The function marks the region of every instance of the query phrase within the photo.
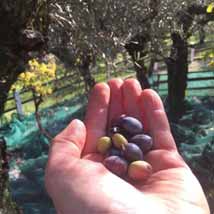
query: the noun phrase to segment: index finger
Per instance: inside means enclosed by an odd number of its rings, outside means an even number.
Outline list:
[[[92,90],[89,100],[89,101],[86,114],[85,121],[84,120],[86,126],[87,132],[86,142],[85,147],[83,151],[83,155],[87,155],[87,154],[96,152],[96,149],[97,139],[105,135],[106,133],[108,115],[108,111],[110,100],[110,90],[109,86],[105,83],[99,83],[95,85],[95,86]]]
[[[109,107],[108,124],[108,130],[111,126],[112,121],[116,119],[124,113],[123,103],[122,88],[123,84],[123,80],[118,78],[117,79],[115,78],[116,79],[111,79],[108,83],[108,84],[110,88],[110,102]]]

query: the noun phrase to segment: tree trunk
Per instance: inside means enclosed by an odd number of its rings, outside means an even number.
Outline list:
[[[143,57],[145,57],[147,53],[145,50],[146,43],[147,43],[150,37],[148,34],[144,34],[143,36],[141,35],[137,35],[130,40],[125,46],[125,47],[127,51],[131,57],[134,64],[134,67],[136,72],[136,76],[141,85],[142,89],[149,88],[150,88],[150,86],[147,75],[148,74],[147,69],[144,63]]]
[[[10,60],[9,62],[4,64],[0,64],[0,67],[2,76],[0,76],[0,116],[2,115],[4,111],[4,107],[7,100],[8,94],[12,85],[17,79],[20,72],[20,62],[15,61],[11,59],[8,60]],[[1,54],[0,56],[1,58]]]
[[[33,97],[35,108],[35,116],[37,124],[38,127],[41,133],[51,141],[53,138],[49,132],[45,129],[43,127],[41,121],[41,119],[39,111],[39,106],[42,102],[43,101],[41,96],[39,97],[37,97],[35,92],[36,91],[32,90]]]
[[[4,107],[7,100],[9,89],[10,91],[10,84],[6,83],[4,83],[0,82],[0,116],[2,115],[4,111]]]
[[[151,77],[153,73],[154,65],[156,60],[155,57],[152,57],[150,61],[150,64],[148,70],[148,76]]]
[[[168,78],[168,95],[169,113],[170,117],[175,121],[179,119],[183,114],[185,111],[184,98],[185,100],[185,93],[187,85],[188,62],[188,49],[187,42],[183,39],[181,37],[178,33],[173,33],[172,36],[173,43],[170,56],[167,60]]]
[[[151,40],[151,24],[152,22],[158,14],[161,1],[159,0],[150,0],[149,3],[150,12],[142,21],[142,26],[144,26],[144,30],[139,34],[136,35],[131,38],[129,42],[125,44],[125,47],[127,51],[132,58],[133,62],[135,66],[136,74],[137,78],[141,85],[143,89],[151,87],[148,80],[148,68],[146,68],[143,58],[144,57],[146,56],[148,52],[147,52],[146,48],[147,43]]]
[[[137,60],[134,58],[134,54],[131,55],[133,60],[134,66],[136,73],[137,80],[138,80],[143,90],[144,89],[149,88],[151,87],[149,82],[148,79],[148,75],[147,77],[148,71],[145,65],[143,60]]]
[[[199,37],[200,41],[199,42],[201,45],[204,44],[205,38],[206,38],[206,34],[204,28],[204,26],[200,26],[199,29]]]
[[[85,90],[87,94],[94,86],[96,82],[95,81],[95,80],[90,71],[90,65],[92,62],[91,56],[87,54],[83,54],[85,55],[82,55],[81,61],[81,65],[79,67],[80,72],[83,78],[85,86]]]
[[[135,64],[136,76],[138,80],[139,81],[142,88],[142,89],[146,89],[151,87],[149,82],[148,80],[147,73],[147,69],[145,65],[144,66],[144,62],[143,64],[142,61],[140,66]]]

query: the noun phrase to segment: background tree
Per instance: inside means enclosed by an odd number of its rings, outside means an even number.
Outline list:
[[[53,82],[51,85],[51,81],[55,80],[56,76],[56,66],[54,58],[50,58],[45,62],[41,62],[37,59],[33,59],[28,62],[28,66],[26,70],[18,76],[18,79],[12,87],[13,90],[21,90],[26,89],[32,92],[35,109],[35,116],[38,127],[42,134],[43,134],[48,138],[51,140],[52,138],[51,134],[49,133],[43,128],[40,117],[39,108],[40,105],[48,95],[52,94],[54,87]]]
[[[168,75],[168,94],[169,114],[171,118],[175,121],[181,117],[185,111],[185,103],[184,101],[185,97],[185,93],[187,86],[188,60],[188,40],[193,33],[197,30],[200,34],[201,27],[207,24],[208,22],[213,20],[213,14],[208,14],[207,9],[208,5],[195,4],[191,4],[187,5],[183,8],[177,12],[177,23],[179,27],[180,25],[180,30],[172,33],[171,36],[172,41],[173,41],[170,55],[165,61],[167,65]]]
[[[16,1],[10,0],[2,0],[0,3],[0,27],[1,31],[0,36],[0,98],[0,116],[3,112],[5,102],[12,84],[16,81],[18,76],[24,69],[26,64],[31,57],[37,52],[45,48],[47,32],[48,28],[48,0],[31,0],[27,1],[17,0]]]
[[[156,59],[164,60],[167,65],[168,77],[168,94],[169,114],[173,120],[179,119],[185,111],[185,105],[184,101],[187,84],[188,60],[188,38],[200,30],[199,26],[205,26],[208,22],[213,20],[214,13],[207,13],[207,9],[209,4],[209,1],[201,3],[200,1],[192,3],[192,1],[173,1],[169,0],[167,1],[156,1],[153,6],[156,12],[151,21],[150,19],[150,28],[143,28],[148,30],[140,35],[138,34],[135,38],[141,38],[146,37],[143,35],[149,35],[147,42],[145,38],[143,40],[146,45],[142,46],[142,43],[140,39],[134,42],[136,50],[144,47],[144,53],[151,56],[153,53]],[[169,36],[171,37],[171,50],[167,48],[168,44],[164,44]],[[147,71],[152,66],[144,66],[144,72],[151,73]],[[154,59],[152,56],[150,65],[153,65]],[[140,61],[143,61],[142,56]]]
[[[51,25],[52,30],[50,34],[51,41],[56,41],[52,44],[56,50],[58,46],[72,47],[73,53],[79,61],[79,66],[81,75],[85,75],[83,79],[93,83],[93,78],[90,74],[90,66],[96,66],[96,60],[101,58],[108,63],[117,56],[117,54],[125,51],[124,46],[129,39],[139,32],[142,32],[144,15],[149,19],[147,14],[150,14],[149,6],[147,5],[148,1],[115,1],[110,0],[104,1],[81,1],[77,0],[70,2],[58,3],[53,6],[55,12],[50,15],[57,22]],[[58,32],[61,32],[60,40],[56,39]],[[62,17],[59,23],[58,17]],[[132,54],[134,61],[136,57]],[[86,60],[91,60],[91,62],[86,62]],[[92,86],[94,84],[85,83]],[[91,55],[91,57],[86,57],[87,55]],[[80,66],[80,62],[84,64]]]
[[[202,26],[212,19],[213,13],[208,14],[206,10],[207,6],[210,1],[204,1],[203,5],[200,1],[196,1],[193,5],[191,0],[181,1],[183,0],[169,0],[165,1],[161,0],[146,0],[142,1],[134,0],[130,1],[112,0],[101,1],[95,0],[79,0],[69,1],[45,0],[41,1],[35,0],[31,0],[28,4],[18,0],[14,3],[11,1],[3,1],[1,9],[2,18],[0,24],[5,31],[0,39],[2,65],[6,66],[1,71],[2,75],[0,85],[3,89],[1,96],[2,103],[4,103],[9,89],[11,85],[17,78],[18,74],[22,72],[26,63],[32,55],[32,51],[44,49],[46,43],[45,36],[49,38],[48,46],[50,51],[66,62],[66,64],[78,69],[85,83],[86,92],[94,85],[95,81],[91,71],[96,65],[97,59],[102,59],[108,63],[116,58],[118,54],[127,51],[136,71],[136,75],[143,87],[149,87],[147,76],[151,71],[156,58],[164,60],[178,65],[181,59],[172,61],[175,54],[183,48],[177,48],[179,40],[182,44],[181,46],[187,51],[188,37],[197,31],[197,26]],[[186,87],[186,75],[182,75],[181,81],[185,82],[181,88],[174,87],[169,80],[169,92],[174,95],[168,98],[175,98],[175,94],[179,91],[179,103],[183,103],[184,97],[183,95]],[[182,62],[185,63],[182,68],[177,69],[181,73],[187,73],[187,54],[180,53],[175,58],[183,57]],[[167,46],[170,43],[165,38],[175,34],[180,38],[177,42],[171,37],[172,50],[171,54]],[[153,56],[149,66],[145,61],[144,56]],[[6,28],[4,23],[11,23],[11,29]],[[22,11],[25,7],[23,14],[16,11]],[[36,13],[31,13],[33,7]],[[17,20],[17,22],[12,23],[12,20]],[[183,108],[177,108],[176,112]],[[168,66],[169,70],[173,66]],[[170,110],[174,109],[171,105]]]

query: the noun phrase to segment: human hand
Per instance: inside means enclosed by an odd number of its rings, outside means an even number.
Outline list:
[[[47,190],[55,205],[57,212],[61,214],[119,214],[158,213],[183,214],[191,212],[195,214],[206,214],[210,213],[206,199],[202,189],[198,181],[189,168],[178,153],[174,140],[171,134],[170,129],[161,99],[153,90],[146,90],[142,91],[138,81],[131,79],[124,81],[117,79],[113,79],[107,84],[103,83],[97,84],[92,91],[89,100],[86,116],[84,123],[78,120],[73,120],[66,129],[56,136],[52,143],[45,175],[45,181]],[[98,138],[106,135],[106,129],[112,119],[124,113],[130,116],[136,117],[142,121],[147,132],[153,137],[154,145],[154,149],[145,156],[145,160],[151,164],[153,168],[153,173],[148,180],[136,183],[130,183],[113,174],[102,165],[103,156],[96,154],[96,143]]]

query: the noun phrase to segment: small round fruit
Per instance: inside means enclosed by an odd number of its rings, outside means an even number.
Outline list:
[[[122,128],[121,127],[119,133],[124,136],[127,140],[131,138],[133,135],[130,135],[130,134],[126,132],[127,131]]]
[[[142,134],[138,134],[140,135],[136,135],[130,139],[130,142],[134,143],[140,147],[140,148],[143,152],[145,154],[151,150],[153,145],[153,141],[151,137],[148,135]]]
[[[115,133],[112,137],[113,143],[115,147],[120,149],[124,149],[125,145],[129,144],[128,143],[127,139],[122,135],[118,133],[116,135]]]
[[[125,151],[124,149],[123,154],[126,160],[131,162],[139,160],[143,160],[143,154],[141,150],[137,145],[132,143],[128,143],[125,147]]]
[[[121,150],[117,149],[112,147],[112,149],[111,147],[109,151],[108,152],[108,156],[122,156],[122,154]]]
[[[138,181],[143,180],[141,181],[148,179],[148,178],[152,173],[152,166],[148,163],[144,161],[137,161],[133,162],[129,165],[128,170],[128,176],[132,179],[136,181]]]
[[[97,146],[97,151],[102,154],[106,154],[109,149],[110,149],[112,145],[111,138],[106,136],[105,137],[101,137],[98,141]]]
[[[121,126],[121,125],[123,122],[123,118],[127,116],[125,114],[121,114],[123,115],[120,115],[120,117],[118,117],[115,124],[117,124],[117,126]]]
[[[132,136],[135,135],[143,133],[143,126],[141,122],[137,119],[133,117],[122,117],[120,120],[120,124],[119,128],[120,127],[126,131],[127,133],[128,134]]]
[[[106,167],[108,169],[113,173],[121,177],[125,176],[127,172],[128,166],[128,164],[126,160],[118,156],[111,156],[106,158],[105,158],[103,163]]]

